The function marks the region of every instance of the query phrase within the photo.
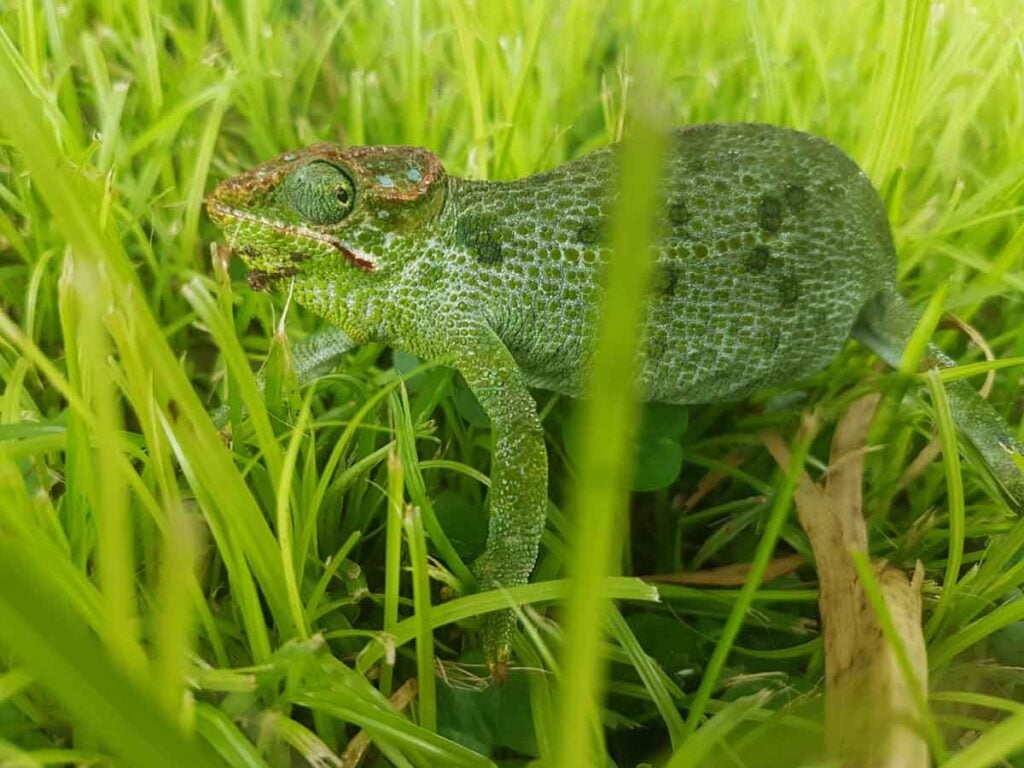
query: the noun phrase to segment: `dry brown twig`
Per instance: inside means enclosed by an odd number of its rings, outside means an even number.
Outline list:
[[[341,756],[341,768],[357,768],[364,758],[370,746],[370,739],[366,732],[361,730],[349,742]],[[397,711],[403,710],[416,695],[418,688],[416,678],[410,678],[391,696],[390,701],[395,707]]]
[[[910,659],[915,681],[907,680],[869,602],[850,552],[867,552],[867,532],[862,509],[862,495],[864,444],[880,397],[872,395],[856,401],[839,422],[831,445],[830,466],[823,485],[815,483],[805,474],[801,477],[795,495],[798,518],[812,545],[819,577],[819,606],[823,625],[826,673],[826,743],[829,753],[849,768],[926,768],[931,765],[927,744],[920,734],[918,704],[926,696],[927,658],[921,623],[921,582],[923,573],[919,562],[910,579],[904,571],[879,560],[873,565],[888,611]],[[786,444],[777,433],[765,433],[764,442],[780,467],[788,467],[790,456]]]

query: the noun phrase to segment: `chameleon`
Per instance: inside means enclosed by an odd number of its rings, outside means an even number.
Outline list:
[[[354,146],[320,143],[284,154],[218,184],[205,200],[209,215],[247,266],[256,289],[287,281],[296,300],[330,323],[296,350],[295,366],[300,379],[332,366],[351,347],[376,341],[427,359],[444,358],[460,372],[490,419],[493,437],[487,544],[472,568],[481,590],[525,584],[534,566],[546,517],[548,457],[531,387],[579,397],[585,390],[604,289],[602,278],[610,253],[606,233],[616,204],[621,145],[610,145],[541,173],[510,181],[473,180],[448,174],[433,152],[412,146]],[[898,366],[918,318],[896,288],[896,252],[884,203],[864,172],[838,147],[809,133],[765,124],[717,123],[680,127],[669,134],[664,155],[651,280],[635,383],[640,399],[685,404],[733,401],[768,387],[791,384],[827,366],[852,335],[892,366]],[[961,379],[946,384],[952,415],[965,440],[979,452],[1008,502],[1019,511],[1024,503],[1024,476],[1015,460],[1024,450],[998,412]],[[492,675],[498,676],[508,663],[515,620],[511,610],[486,615],[481,632]],[[945,368],[954,364],[941,350],[930,344],[924,365]]]

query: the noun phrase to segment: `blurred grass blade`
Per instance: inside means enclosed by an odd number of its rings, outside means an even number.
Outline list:
[[[943,768],[988,768],[1002,764],[1007,765],[1005,759],[1020,755],[1024,750],[1024,712],[1017,712],[991,728],[957,754],[942,764]]]
[[[196,730],[231,768],[270,768],[268,764],[249,740],[221,710],[205,702],[199,702],[196,706]]]
[[[456,743],[414,724],[400,714],[372,708],[354,700],[350,693],[334,690],[304,692],[295,697],[295,703],[332,715],[344,721],[357,725],[366,731],[374,741],[381,741],[420,753],[429,758],[431,765],[442,765],[453,768],[495,768],[492,761]]]
[[[571,590],[566,609],[564,646],[557,727],[560,735],[554,764],[562,768],[591,768],[599,763],[591,734],[598,721],[598,708],[603,697],[604,662],[601,649],[603,627],[610,604],[602,583],[617,567],[631,481],[633,442],[639,411],[635,389],[622,384],[634,379],[651,268],[651,256],[664,136],[653,94],[639,100],[632,132],[621,153],[620,190],[611,233],[612,254],[604,276],[605,296],[598,325],[589,383],[579,409],[581,453],[572,506],[575,527],[571,568]]]
[[[118,345],[133,344],[138,355],[153,369],[155,390],[168,432],[173,435],[176,453],[198,496],[205,500],[203,508],[220,534],[218,544],[246,559],[259,581],[277,625],[290,632],[292,622],[281,565],[275,541],[261,513],[189,381],[169,346],[144,299],[145,294],[119,243],[103,228],[99,202],[104,198],[97,186],[63,154],[46,122],[40,102],[32,97],[28,86],[21,76],[20,57],[0,28],[0,89],[9,104],[8,118],[0,126],[0,130],[11,137],[32,175],[34,184],[54,215],[54,223],[80,258],[102,263],[116,304],[132,322],[130,336],[114,338]],[[256,656],[265,657],[269,652],[265,626],[254,618],[262,609],[251,599],[247,626]],[[235,568],[235,580],[251,578],[244,570]]]
[[[735,700],[729,703],[686,740],[682,747],[677,750],[666,764],[664,768],[701,768],[711,764],[707,759],[717,745],[725,741],[729,736],[744,720],[753,711],[760,708],[768,701],[770,694],[765,690],[754,695]]]
[[[29,672],[69,709],[73,716],[124,758],[127,764],[141,768],[215,768],[221,764],[204,748],[185,737],[165,714],[156,698],[126,674],[120,665],[112,662],[94,636],[67,610],[65,598],[42,564],[9,538],[0,538],[0,644],[21,661]]]

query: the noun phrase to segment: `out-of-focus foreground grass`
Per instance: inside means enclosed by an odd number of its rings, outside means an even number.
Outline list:
[[[288,148],[318,140],[426,145],[452,173],[503,179],[542,170],[620,137],[632,108],[641,63],[673,123],[752,120],[790,125],[830,138],[858,160],[883,192],[895,227],[902,291],[916,303],[944,294],[945,309],[974,324],[999,358],[1024,357],[1024,6],[1019,1],[699,2],[395,0],[312,3],[21,1],[0,8],[0,765],[272,766],[358,764],[362,729],[374,746],[363,764],[414,766],[513,765],[570,754],[578,765],[821,765],[823,661],[811,567],[742,594],[750,610],[729,622],[737,590],[674,585],[654,588],[595,569],[591,591],[622,601],[607,614],[599,599],[563,612],[609,632],[567,675],[587,697],[606,692],[585,728],[560,728],[561,614],[545,607],[587,592],[558,579],[577,535],[561,509],[574,475],[574,444],[613,440],[593,417],[580,435],[565,429],[572,404],[538,392],[552,456],[551,519],[534,584],[514,592],[526,607],[510,686],[483,691],[476,616],[507,603],[502,594],[452,596],[481,543],[489,452],[488,425],[454,374],[375,347],[355,351],[337,374],[283,400],[285,345],[318,324],[284,296],[249,292],[240,269],[210,248],[216,237],[200,206],[212,182]],[[932,715],[955,768],[1021,764],[1024,675],[1024,529],[968,455],[955,473],[917,457],[933,435],[930,400],[914,387],[900,407],[890,402],[885,446],[866,458],[871,552],[903,566],[923,561]],[[765,393],[744,404],[643,411],[624,573],[679,572],[753,560],[767,524],[783,550],[809,554],[806,537],[776,498],[787,482],[759,441],[759,429],[794,434],[801,411],[815,404],[826,427],[866,389],[898,390],[904,384],[853,343],[829,370],[789,392]],[[223,398],[225,374],[251,414],[227,445],[205,414]],[[990,399],[1015,424],[1021,424],[1020,368],[1000,369]],[[421,518],[444,527],[454,556],[443,561],[425,540]],[[938,340],[965,363],[983,359],[955,333]],[[248,369],[266,361],[269,396],[263,404]],[[809,446],[808,471],[817,474],[828,457],[824,441]],[[436,686],[408,683],[437,671]],[[432,635],[436,662],[420,652]],[[434,605],[421,599],[429,577]]]

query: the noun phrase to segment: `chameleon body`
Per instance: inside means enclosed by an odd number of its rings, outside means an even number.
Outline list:
[[[617,198],[618,148],[610,145],[547,172],[508,182],[474,181],[448,176],[433,153],[414,147],[353,147],[319,144],[281,156],[220,184],[207,199],[208,212],[255,275],[257,285],[288,277],[298,301],[337,326],[315,342],[307,362],[311,370],[352,345],[376,340],[429,359],[445,355],[463,375],[491,420],[494,436],[488,545],[475,568],[482,589],[525,583],[536,560],[546,505],[548,463],[530,386],[578,396],[586,381],[608,252],[604,234]],[[683,404],[734,400],[763,387],[791,383],[825,366],[853,333],[892,364],[897,364],[916,319],[895,288],[896,258],[884,206],[865,174],[834,145],[802,132],[758,124],[709,124],[674,130],[665,157],[653,282],[648,304],[638,384],[642,398]],[[1002,418],[962,381],[948,387],[954,416],[1015,505],[1024,500],[1024,484],[1010,454],[1021,451]],[[483,628],[489,659],[498,666],[507,658],[512,619],[509,613],[494,614]],[[931,364],[952,365],[931,347]]]

